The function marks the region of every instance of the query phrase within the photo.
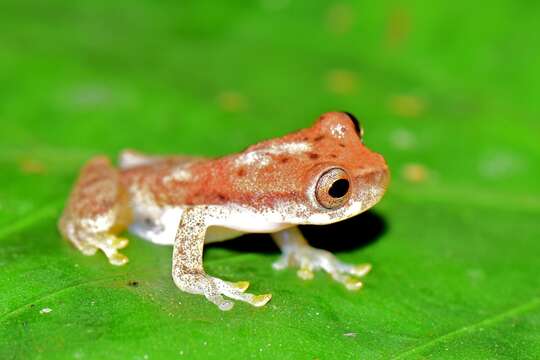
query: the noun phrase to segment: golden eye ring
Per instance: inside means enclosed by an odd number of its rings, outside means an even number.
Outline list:
[[[332,168],[323,173],[317,182],[315,190],[316,199],[319,204],[325,208],[330,209],[337,209],[344,205],[348,200],[350,196],[350,180],[348,174],[342,168]]]

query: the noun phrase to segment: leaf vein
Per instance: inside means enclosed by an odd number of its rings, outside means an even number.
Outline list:
[[[438,343],[457,337],[461,336],[483,326],[489,326],[495,324],[513,316],[519,315],[531,311],[540,306],[540,298],[533,298],[533,299],[523,304],[515,306],[502,313],[496,314],[480,321],[469,325],[466,325],[448,333],[439,336],[420,345],[417,345],[391,358],[391,360],[403,359],[404,358],[427,349]]]
[[[113,276],[76,283],[66,287],[61,288],[35,298],[30,301],[7,312],[1,315],[0,316],[0,322],[1,322],[13,315],[23,310],[29,306],[33,303],[39,302],[49,298],[57,295],[61,293],[78,287],[97,283],[116,279],[124,277],[129,274],[118,274]]]
[[[22,215],[22,219],[15,222],[0,229],[0,239],[24,229],[33,225],[38,222],[51,216],[56,214],[60,207],[61,206],[59,202],[55,202],[36,210],[29,214]]]

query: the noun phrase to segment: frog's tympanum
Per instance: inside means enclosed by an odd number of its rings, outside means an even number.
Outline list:
[[[231,282],[206,274],[203,265],[203,244],[230,239],[246,233],[270,233],[283,253],[273,268],[298,267],[298,275],[303,279],[313,278],[313,271],[322,269],[351,290],[359,289],[363,284],[358,278],[364,276],[371,268],[370,264],[352,265],[342,263],[329,252],[311,247],[296,226],[303,224],[330,224],[352,217],[374,206],[383,196],[389,180],[389,172],[384,158],[363,145],[362,130],[357,120],[349,113],[331,112],[320,116],[312,126],[285,136],[256,144],[239,153],[214,159],[184,156],[151,156],[127,150],[121,153],[118,168],[113,167],[108,159],[101,156],[91,159],[81,171],[59,223],[60,233],[85,255],[94,255],[99,248],[113,265],[122,265],[129,260],[117,250],[127,246],[128,240],[118,235],[126,229],[140,237],[157,244],[173,245],[172,277],[176,285],[185,292],[203,295],[222,310],[233,308],[233,298],[260,307],[272,299],[270,294],[256,295],[245,292],[249,285],[247,281]]]

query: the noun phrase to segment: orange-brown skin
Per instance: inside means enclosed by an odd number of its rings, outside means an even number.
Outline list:
[[[352,291],[363,286],[358,278],[370,271],[370,264],[352,265],[343,263],[328,252],[310,247],[296,226],[300,224],[326,224],[340,221],[369,209],[380,200],[386,189],[389,177],[388,168],[382,156],[363,146],[361,129],[355,119],[347,113],[331,112],[320,116],[312,127],[278,138],[256,144],[239,153],[215,159],[180,156],[150,156],[127,151],[121,155],[119,169],[115,169],[106,157],[95,157],[83,168],[59,223],[60,232],[87,256],[101,249],[112,264],[121,265],[127,262],[127,257],[117,251],[127,245],[127,240],[116,236],[127,227],[136,234],[155,243],[174,245],[172,276],[175,283],[183,291],[203,295],[222,310],[229,310],[234,305],[222,295],[260,307],[270,300],[271,295],[254,295],[244,292],[249,284],[245,282],[230,283],[204,273],[202,257],[204,243],[225,240],[246,232],[269,232],[284,254],[273,266],[277,269],[298,265],[298,275],[304,279],[311,279],[315,270],[324,270]]]
[[[171,173],[180,164],[187,161],[183,158],[173,158],[160,162],[121,171],[121,181],[128,188],[133,185],[144,188],[154,195],[157,203],[161,205],[218,205],[234,203],[245,204],[256,207],[271,207],[278,201],[289,200],[294,202],[309,203],[306,197],[306,190],[322,167],[333,165],[344,168],[355,181],[369,182],[369,177],[374,172],[379,172],[388,178],[388,169],[383,157],[364,146],[354,124],[347,114],[339,112],[323,114],[311,128],[304,129],[276,139],[265,141],[249,147],[242,152],[216,159],[198,159],[188,168],[193,176],[190,180],[167,180]],[[300,153],[290,153],[268,154],[272,161],[266,166],[262,167],[255,165],[238,165],[235,161],[247,153],[292,142],[308,143],[313,149]],[[338,139],[331,133],[336,124],[344,127],[344,138]]]

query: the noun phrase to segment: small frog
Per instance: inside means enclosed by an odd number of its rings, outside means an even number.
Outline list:
[[[352,291],[363,285],[359,278],[369,273],[370,264],[352,265],[341,262],[329,252],[311,247],[296,226],[302,224],[329,224],[352,217],[374,206],[383,196],[389,180],[389,171],[383,157],[363,146],[363,132],[357,120],[347,112],[328,112],[319,117],[312,127],[256,144],[239,153],[215,159],[184,156],[149,156],[130,150],[123,151],[119,158],[119,168],[114,168],[106,157],[99,156],[92,159],[83,167],[59,222],[60,233],[85,255],[92,255],[101,249],[112,265],[124,265],[129,259],[118,251],[128,245],[128,240],[118,235],[125,229],[156,244],[173,245],[172,277],[177,287],[186,292],[203,295],[222,310],[230,310],[235,303],[230,299],[243,301],[255,306],[264,306],[271,298],[270,294],[256,295],[245,292],[249,285],[247,281],[231,282],[206,274],[203,265],[203,244],[230,239],[246,233],[270,233],[283,253],[273,268],[298,267],[298,277],[311,280],[314,270],[324,270]]]

